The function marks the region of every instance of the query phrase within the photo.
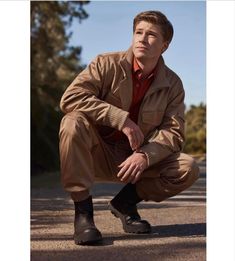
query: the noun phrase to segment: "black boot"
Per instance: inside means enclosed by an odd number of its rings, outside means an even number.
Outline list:
[[[94,223],[93,214],[93,209],[92,198],[90,195],[88,198],[80,202],[74,202],[75,208],[74,232],[74,238],[75,244],[83,245],[87,245],[96,243],[102,240],[102,236],[100,232],[96,227]]]
[[[140,215],[138,214],[136,204],[143,200],[137,195],[135,185],[130,183],[128,183],[110,202],[109,206],[111,211],[116,217],[120,218],[123,226],[124,231],[128,233],[149,233],[151,232],[151,228],[150,224],[146,221],[141,219]]]

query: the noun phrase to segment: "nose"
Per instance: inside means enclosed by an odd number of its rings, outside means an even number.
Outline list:
[[[147,34],[146,33],[142,33],[140,36],[139,41],[142,42],[147,42]]]

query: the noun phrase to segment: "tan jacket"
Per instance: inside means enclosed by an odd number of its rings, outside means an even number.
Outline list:
[[[107,126],[121,130],[125,121],[129,114],[128,110],[131,104],[132,98],[132,64],[133,56],[131,48],[125,52],[116,52],[99,55],[78,75],[67,89],[62,97],[60,105],[63,112],[66,113],[73,111],[78,111],[83,113],[95,124]],[[158,63],[157,75],[146,94],[140,108],[138,121],[138,125],[146,138],[141,150],[147,154],[149,166],[159,162],[168,156],[172,153],[181,151],[184,140],[184,90],[180,78],[164,64],[164,60],[161,56]]]

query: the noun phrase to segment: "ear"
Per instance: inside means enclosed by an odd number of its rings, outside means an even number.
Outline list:
[[[165,43],[164,41],[162,48],[162,52],[160,53],[163,53],[168,49],[169,43],[167,40]]]

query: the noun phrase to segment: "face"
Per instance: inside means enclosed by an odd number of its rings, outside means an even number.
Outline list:
[[[148,59],[154,60],[155,58],[157,61],[162,52],[166,50],[168,46],[168,42],[164,41],[163,36],[162,36],[160,27],[151,23],[144,21],[140,21],[136,26],[133,36],[132,44],[134,56],[138,59],[141,60],[150,60]]]

